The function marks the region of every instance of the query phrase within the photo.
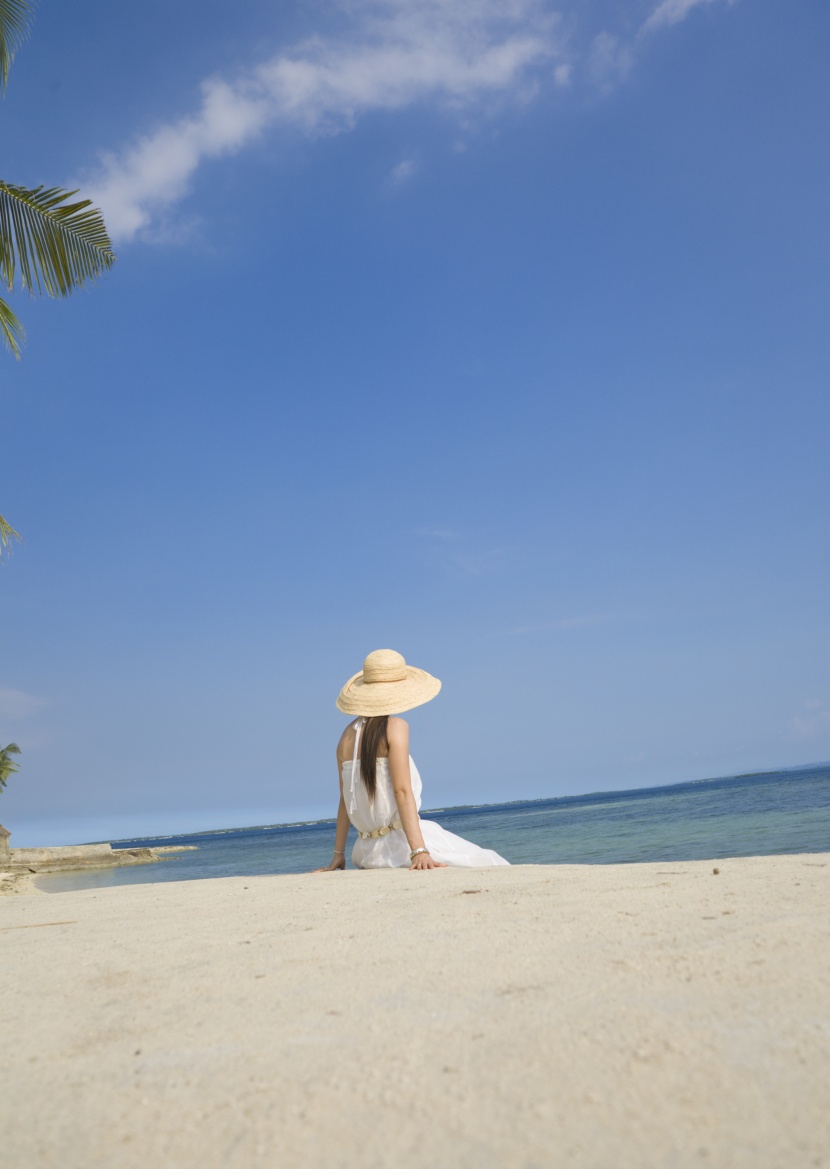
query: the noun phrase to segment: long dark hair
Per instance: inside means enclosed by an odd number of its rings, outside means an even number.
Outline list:
[[[374,799],[376,788],[376,776],[378,748],[381,743],[386,740],[388,720],[388,715],[367,717],[362,728],[360,743],[360,772],[371,803]]]

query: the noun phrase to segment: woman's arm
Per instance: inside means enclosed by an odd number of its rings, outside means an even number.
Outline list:
[[[409,760],[409,728],[405,720],[396,717],[389,719],[387,730],[390,774],[399,816],[411,851],[425,848],[417,808],[412,790]],[[419,870],[446,867],[443,863],[434,861],[427,850],[414,858],[410,868]]]
[[[334,871],[346,868],[345,857],[345,852],[350,823],[343,794],[342,781],[342,764],[338,757],[338,767],[340,783],[340,798],[337,815],[335,838],[334,854],[330,864],[313,871],[318,872]]]

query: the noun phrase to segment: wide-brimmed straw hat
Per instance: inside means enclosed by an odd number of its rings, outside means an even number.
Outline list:
[[[416,707],[429,701],[437,695],[441,688],[441,682],[425,671],[408,665],[402,655],[390,649],[382,649],[371,652],[364,661],[363,670],[349,679],[339,694],[336,705],[342,712],[353,715],[374,716],[400,713]]]

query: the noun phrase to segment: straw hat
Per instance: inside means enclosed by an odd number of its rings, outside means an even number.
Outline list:
[[[408,665],[402,655],[390,649],[382,649],[371,652],[365,660],[363,670],[349,679],[339,694],[336,705],[342,712],[354,715],[373,716],[400,713],[426,703],[436,696],[441,688],[441,682],[425,671]]]

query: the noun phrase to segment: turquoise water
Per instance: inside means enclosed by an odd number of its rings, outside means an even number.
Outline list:
[[[700,781],[655,788],[483,806],[450,808],[421,812],[424,818],[436,820],[449,830],[503,854],[511,863],[596,864],[712,859],[737,856],[830,851],[830,763],[789,770]],[[117,842],[123,847],[181,844],[196,845],[198,850],[172,855],[157,864],[84,873],[56,874],[38,878],[38,886],[49,892],[103,886],[216,877],[305,872],[331,859],[334,821],[328,820],[313,823],[245,828],[182,836]]]

